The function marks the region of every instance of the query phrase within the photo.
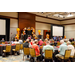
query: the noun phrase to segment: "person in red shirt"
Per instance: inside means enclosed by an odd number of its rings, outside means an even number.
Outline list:
[[[46,46],[46,42],[48,41],[46,38],[44,42]]]
[[[34,42],[32,38],[30,44],[31,42],[31,44],[32,46]]]
[[[43,42],[40,38],[40,41],[38,43],[41,47],[43,43]]]
[[[36,55],[40,55],[40,52],[39,48],[37,44],[38,44],[38,41],[36,39],[34,43],[32,46],[33,49],[34,47]],[[37,61],[40,60],[40,56],[38,58],[37,56]]]

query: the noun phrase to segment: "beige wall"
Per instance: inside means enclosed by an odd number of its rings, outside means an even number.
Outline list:
[[[41,30],[42,39],[43,38],[43,34],[44,36],[43,31],[44,30],[50,30],[51,28],[51,24],[39,23],[37,22],[35,23],[36,35],[38,35],[38,30]]]
[[[50,23],[56,24],[60,24],[60,21],[49,19],[44,18],[36,16],[35,20],[38,21]]]
[[[65,32],[66,38],[70,39],[71,38],[75,38],[75,25],[67,25],[63,26],[65,27]]]
[[[73,20],[68,20],[62,21],[59,23],[64,24],[75,23],[75,19],[71,19]]]
[[[66,24],[75,23],[75,19],[71,19],[73,20],[67,20],[59,22],[62,24],[60,25],[64,24],[65,29],[65,34],[67,39],[74,38],[75,38],[75,24],[71,25],[73,24],[69,25],[65,25]]]
[[[16,19],[10,19],[10,37],[14,37],[17,32],[16,33],[16,29],[18,28],[18,20]]]

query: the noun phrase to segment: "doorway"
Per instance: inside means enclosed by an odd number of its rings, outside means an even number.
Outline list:
[[[51,34],[50,30],[44,30],[44,31],[43,35],[44,33],[43,38],[45,39],[47,34],[49,34],[49,38],[51,38],[50,34],[51,36]]]

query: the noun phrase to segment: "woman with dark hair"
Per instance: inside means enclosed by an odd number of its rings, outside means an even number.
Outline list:
[[[29,34],[27,39],[31,40],[31,34],[30,36]]]

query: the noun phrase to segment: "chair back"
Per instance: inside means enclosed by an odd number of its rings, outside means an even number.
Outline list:
[[[24,52],[23,50],[24,54],[25,55],[30,55],[30,53],[29,48],[24,48]]]
[[[42,46],[45,46],[45,43],[43,43]]]
[[[31,48],[30,49],[30,53],[31,57],[35,57],[36,56],[35,49]]]
[[[61,45],[60,44],[60,42],[57,42],[57,46]]]
[[[11,45],[7,45],[6,48],[6,52],[10,52],[11,50]]]
[[[43,49],[43,46],[40,46],[40,49]]]
[[[1,44],[2,44],[1,40],[0,43]]]
[[[5,42],[2,42],[2,44],[5,44]]]
[[[23,48],[23,44],[21,44],[20,47],[21,51]]]
[[[53,55],[53,50],[45,50],[45,58],[48,59],[52,59]]]
[[[63,58],[68,59],[70,57],[71,51],[72,50],[66,50],[65,53],[65,57]]]
[[[27,41],[22,42],[25,43]]]
[[[14,51],[19,51],[20,49],[20,44],[16,44],[16,50]]]

